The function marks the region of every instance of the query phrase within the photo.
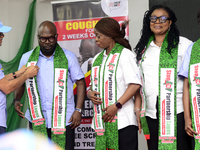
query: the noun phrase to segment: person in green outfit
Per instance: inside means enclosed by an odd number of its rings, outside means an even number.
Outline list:
[[[136,120],[140,113],[140,101],[134,101],[133,97],[137,92],[141,86],[141,81],[139,75],[139,70],[136,64],[135,54],[131,51],[131,47],[128,41],[125,37],[125,29],[128,22],[127,21],[122,24],[121,29],[118,22],[114,19],[108,17],[100,19],[95,27],[94,32],[96,36],[96,45],[104,50],[96,55],[93,60],[92,64],[91,75],[91,88],[88,92],[87,95],[91,100],[94,104],[94,109],[93,122],[92,126],[95,130],[96,134],[95,150],[138,150],[138,126],[140,127]],[[133,112],[135,107],[135,113]]]
[[[48,21],[44,21],[39,25],[38,30],[38,41],[39,45],[35,49],[28,52],[23,55],[20,61],[19,67],[23,65],[33,65],[37,64],[40,68],[40,70],[35,78],[30,79],[26,81],[26,85],[24,85],[18,89],[15,93],[15,109],[20,117],[24,118],[26,117],[29,121],[29,127],[33,129],[33,131],[38,131],[52,139],[54,142],[64,149],[69,150],[74,150],[74,129],[80,125],[81,121],[81,111],[83,104],[85,96],[85,82],[84,75],[81,69],[76,56],[73,52],[60,47],[56,40],[58,36],[56,27],[53,22]],[[20,100],[25,90],[27,91],[27,93],[29,104],[29,108],[26,112],[25,117],[24,116],[23,112],[21,112],[21,105]],[[74,83],[78,84],[77,85],[77,99],[76,106],[74,100],[73,87]]]
[[[178,73],[186,51],[188,47],[192,42],[186,38],[180,36],[179,31],[175,23],[176,23],[177,19],[174,12],[170,8],[166,6],[160,5],[155,5],[149,10],[145,12],[141,37],[139,41],[134,49],[137,55],[137,61],[140,67],[142,82],[141,98],[142,102],[141,115],[141,122],[144,134],[147,140],[149,150],[165,149],[170,150],[170,149],[177,150],[191,150],[191,146],[190,137],[186,133],[184,129],[184,116],[182,99],[183,89],[183,79],[176,74]]]

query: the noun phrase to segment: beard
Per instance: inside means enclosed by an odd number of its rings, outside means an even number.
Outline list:
[[[52,45],[45,45],[39,44],[40,46],[40,50],[41,50],[43,55],[47,56],[51,56],[54,52],[56,48],[57,43],[56,43]]]

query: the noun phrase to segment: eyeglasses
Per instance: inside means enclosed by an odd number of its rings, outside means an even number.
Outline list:
[[[41,43],[45,43],[47,40],[51,43],[55,41],[56,36],[57,38],[57,33],[55,36],[45,37],[40,37],[38,34],[38,37]]]
[[[160,23],[164,23],[168,20],[170,20],[168,17],[164,16],[157,17],[155,16],[150,16],[149,18],[152,23],[155,23],[157,20],[158,18]]]

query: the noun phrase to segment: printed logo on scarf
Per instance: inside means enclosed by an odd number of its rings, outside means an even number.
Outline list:
[[[199,65],[195,65],[194,68],[194,80],[193,80],[196,84],[196,86],[200,87],[200,79],[198,71],[199,73]]]
[[[109,70],[112,74],[114,71],[115,64],[114,63],[117,56],[117,54],[114,54],[111,60],[108,65],[108,72]]]
[[[44,123],[44,119],[45,120],[42,115],[41,112],[39,100],[39,97],[37,91],[35,82],[35,78],[30,78],[26,80],[26,84],[27,92],[29,100],[29,102],[30,112],[33,120],[32,121],[35,125],[36,126]],[[36,61],[32,61],[27,64],[27,67],[32,66],[30,65],[35,66],[37,62]]]
[[[63,76],[64,70],[61,70],[60,73],[60,78],[59,76],[57,83],[58,81],[59,88],[64,89],[64,83]]]
[[[107,61],[107,65],[106,63],[107,69],[109,71],[105,71],[104,84],[105,94],[104,92],[105,104],[104,102],[105,106],[106,107],[115,103],[115,99],[113,98],[115,94],[115,78],[114,73],[116,69],[117,59],[118,61],[119,54],[115,53],[117,54],[112,55],[111,53],[109,59]]]
[[[158,138],[162,140],[162,143],[171,143],[175,142],[172,140],[177,137],[174,137],[174,85],[173,87],[174,79],[174,68],[161,68],[161,83],[163,82],[164,84],[160,86],[161,95],[160,93],[161,101],[161,105],[160,103],[161,109],[160,108],[161,118],[161,136]],[[166,138],[163,138],[164,137]]]
[[[103,129],[103,123],[101,117],[102,119],[102,116],[101,105],[95,105],[94,103],[94,118],[93,116],[94,121],[95,129],[98,129],[95,131],[98,131],[98,135],[100,131],[103,136],[102,130],[98,130],[101,129]],[[90,75],[94,77],[94,80],[91,81],[92,83],[93,86],[94,84],[93,89],[94,91],[98,91],[98,86],[99,86],[98,84],[99,80],[98,82],[99,76],[98,78],[99,74],[99,66],[94,67],[92,69],[92,73],[91,71],[92,75]]]
[[[172,88],[173,82],[171,82],[171,70],[167,70],[166,72],[166,76],[165,83],[162,85],[165,85],[165,89],[171,92],[172,92]]]
[[[97,79],[98,71],[99,67],[95,67],[94,70],[94,84],[97,90],[98,84],[98,77]],[[95,91],[96,91],[96,90],[95,89]]]
[[[200,82],[199,69],[200,63],[196,64],[190,65],[190,74],[191,88],[191,92],[192,102],[193,110],[194,120],[196,132],[198,132],[200,135],[200,121],[199,117],[200,113]]]
[[[54,134],[63,134],[65,130],[65,121],[64,123],[65,117],[65,113],[66,107],[65,100],[66,92],[65,94],[66,86],[66,69],[59,68],[55,68],[55,80],[54,87],[55,85],[54,96],[54,104],[53,121],[53,128]],[[55,130],[56,129],[58,130]]]

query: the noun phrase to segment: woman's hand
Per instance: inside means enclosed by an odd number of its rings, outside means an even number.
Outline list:
[[[100,93],[95,91],[88,91],[87,95],[90,100],[95,104],[97,105],[102,104],[101,98],[96,95],[100,95]]]
[[[135,111],[137,124],[138,124],[139,134],[141,134],[142,124],[141,126],[140,117],[140,110],[136,110],[138,111]]]
[[[111,123],[117,113],[118,107],[117,109],[116,104],[112,104],[114,105],[111,105],[107,107],[102,109],[102,111],[105,111],[105,113],[102,118],[104,121],[104,122],[108,122],[109,121]]]
[[[197,135],[199,134],[193,130],[192,126],[192,122],[191,118],[187,118],[186,120],[185,118],[185,130],[188,135],[192,137],[194,137],[194,134]]]

